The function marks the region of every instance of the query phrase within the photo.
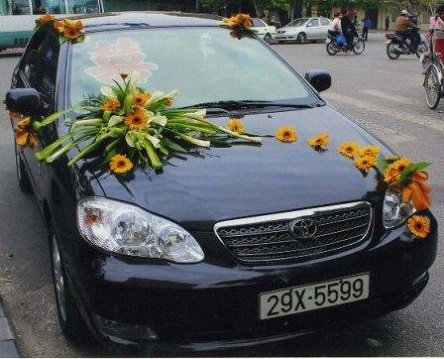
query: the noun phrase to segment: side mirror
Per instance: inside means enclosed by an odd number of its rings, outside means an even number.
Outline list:
[[[310,70],[304,76],[307,81],[319,92],[326,90],[331,87],[331,75],[325,70]]]
[[[32,88],[15,88],[8,91],[6,95],[6,106],[9,111],[20,113],[24,115],[37,115],[41,113],[42,109],[41,102],[41,98],[39,93],[36,89]]]

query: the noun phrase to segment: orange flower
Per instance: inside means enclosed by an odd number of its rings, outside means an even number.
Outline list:
[[[348,142],[343,142],[339,147],[338,152],[342,155],[349,158],[352,158],[357,154],[359,146],[356,142],[350,141],[346,141]]]
[[[39,24],[42,25],[43,25],[55,19],[54,15],[46,14],[41,16],[38,19]]]
[[[111,158],[109,165],[111,171],[118,174],[126,173],[127,172],[133,168],[133,164],[130,159],[128,159],[126,155],[117,154]]]
[[[360,170],[364,172],[368,172],[376,163],[376,158],[370,155],[366,155],[368,156],[363,156],[359,157],[354,161],[354,165]]]
[[[64,30],[64,25],[63,21],[59,20],[56,20],[53,25],[54,29],[55,28],[59,34],[63,34]]]
[[[107,111],[115,111],[119,109],[120,105],[120,103],[117,98],[113,97],[108,97],[103,103],[101,107],[102,110]]]
[[[415,215],[414,215],[409,218],[407,222],[407,226],[410,231],[413,235],[422,239],[426,238],[430,231],[431,223],[430,225],[430,220],[427,216]]]
[[[168,98],[164,99],[164,105],[168,107],[171,107],[173,103],[173,99],[171,98]]]
[[[245,131],[245,128],[241,120],[237,118],[230,118],[227,124],[227,128],[231,131],[241,134],[242,133]]]
[[[25,128],[29,125],[31,121],[30,117],[23,117],[19,122],[18,120],[17,126],[21,128]]]
[[[283,142],[285,142],[289,143],[297,141],[297,133],[295,129],[293,127],[289,126],[282,126],[277,130],[275,134],[276,138]]]
[[[147,92],[140,91],[135,95],[134,100],[135,106],[144,107],[148,101],[151,97],[151,95]]]
[[[325,133],[320,133],[312,137],[308,140],[308,144],[313,148],[318,149],[325,149],[329,144],[329,137],[328,133],[327,133],[323,132]]]
[[[366,156],[371,156],[375,157],[375,158],[379,156],[380,151],[378,147],[373,145],[368,145],[370,146],[365,146],[359,149],[359,156],[363,157]]]
[[[139,107],[137,107],[135,112],[125,117],[124,122],[130,129],[131,130],[135,130],[140,129],[146,127],[149,121],[149,117],[145,110]]]
[[[388,165],[384,172],[384,182],[390,184],[398,182],[401,179],[402,173],[407,167],[410,163],[410,160],[407,158],[401,158],[397,160]]]

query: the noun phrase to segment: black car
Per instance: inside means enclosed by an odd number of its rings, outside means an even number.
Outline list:
[[[178,349],[199,351],[247,346],[288,339],[344,323],[359,323],[411,304],[426,286],[437,249],[437,223],[428,206],[425,167],[396,156],[386,145],[326,103],[318,93],[330,87],[330,75],[321,69],[308,72],[304,79],[256,35],[243,36],[215,17],[180,13],[145,13],[110,14],[82,17],[82,41],[61,41],[58,26],[42,25],[32,37],[13,74],[12,87],[5,99],[16,135],[17,178],[22,189],[34,192],[47,223],[59,319],[64,333],[75,339],[93,333],[103,344]],[[94,103],[92,94],[108,95],[113,79],[126,81],[134,69],[139,86],[154,92],[179,89],[173,108],[206,110],[206,120],[223,128],[230,118],[241,121],[247,135],[261,137],[261,143],[244,143],[241,139],[204,148],[190,147],[188,153],[165,152],[160,156],[162,168],[135,164],[130,173],[113,173],[102,166],[104,148],[76,158],[85,144],[74,145],[50,163],[40,163],[42,150],[72,131],[74,119],[85,119],[86,109],[74,108],[79,103]],[[24,122],[31,120],[45,125],[23,141]],[[376,156],[399,167],[381,172]],[[390,186],[390,181],[407,168],[399,187]],[[421,190],[422,202],[405,189]],[[109,112],[102,107],[102,116],[110,120]],[[113,121],[123,126],[119,115]],[[74,107],[70,113],[57,112]]]

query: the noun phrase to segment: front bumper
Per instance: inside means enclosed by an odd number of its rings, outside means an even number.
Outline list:
[[[428,280],[428,269],[434,262],[437,245],[436,223],[426,241],[412,240],[404,227],[388,232],[377,245],[369,245],[354,252],[313,262],[250,267],[225,263],[217,259],[199,264],[183,265],[160,262],[156,264],[100,255],[89,248],[89,254],[82,257],[84,261],[82,268],[93,268],[82,272],[82,281],[70,272],[70,277],[77,301],[95,333],[105,345],[126,344],[146,348],[153,345],[160,350],[175,348],[190,351],[203,351],[224,349],[261,344],[293,338],[344,323],[358,323],[365,319],[377,317],[408,305],[421,293]],[[348,304],[266,320],[259,320],[259,293],[329,280],[364,272],[370,272],[370,295],[368,299]],[[104,319],[148,329],[152,335],[135,339],[122,334],[110,335],[101,325]]]

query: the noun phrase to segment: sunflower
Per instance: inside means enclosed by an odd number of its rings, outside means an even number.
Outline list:
[[[408,158],[401,158],[396,160],[389,165],[387,167],[384,172],[384,182],[388,183],[389,184],[397,182],[401,179],[402,173],[407,167],[411,162]]]
[[[363,157],[367,156],[378,157],[380,152],[380,149],[376,146],[372,145],[368,145],[361,148],[358,151],[359,156]]]
[[[103,103],[101,107],[102,110],[107,111],[116,111],[119,109],[120,105],[120,103],[118,99],[114,97],[108,97]]]
[[[426,238],[427,236],[430,232],[430,226],[431,228],[430,220],[427,216],[417,215],[413,215],[413,216],[409,218],[407,222],[407,226],[410,231],[413,235],[422,239]]]
[[[230,118],[227,124],[227,128],[231,131],[241,134],[242,133],[245,131],[245,128],[241,120],[237,118]]]
[[[128,159],[126,155],[116,154],[111,159],[109,163],[110,170],[115,173],[120,174],[125,173],[132,169],[133,168],[133,164],[129,158]]]
[[[129,128],[131,130],[137,130],[146,127],[149,121],[149,117],[146,111],[141,108],[136,108],[135,112],[125,117],[124,122]]]
[[[38,19],[38,23],[41,25],[43,25],[55,19],[54,15],[46,14],[41,16]]]
[[[147,93],[149,92],[140,91],[136,93],[134,97],[134,102],[135,106],[144,107],[148,101],[151,97],[151,94]]]
[[[360,170],[364,172],[368,172],[376,163],[376,158],[370,155],[366,155],[368,156],[363,156],[359,157],[354,161],[354,165]]]
[[[344,142],[339,146],[338,153],[339,153],[344,156],[349,158],[353,158],[357,153],[359,148],[359,146],[356,142],[350,141],[346,141],[348,142]]]
[[[173,104],[173,99],[171,98],[168,98],[164,99],[164,105],[168,107],[171,107]]]
[[[282,126],[276,131],[275,136],[280,141],[289,143],[294,142],[298,139],[296,130],[293,127],[289,126]]]
[[[308,143],[312,148],[317,149],[325,149],[329,144],[329,137],[328,133],[324,132],[325,133],[320,133],[312,137],[308,140]]]

